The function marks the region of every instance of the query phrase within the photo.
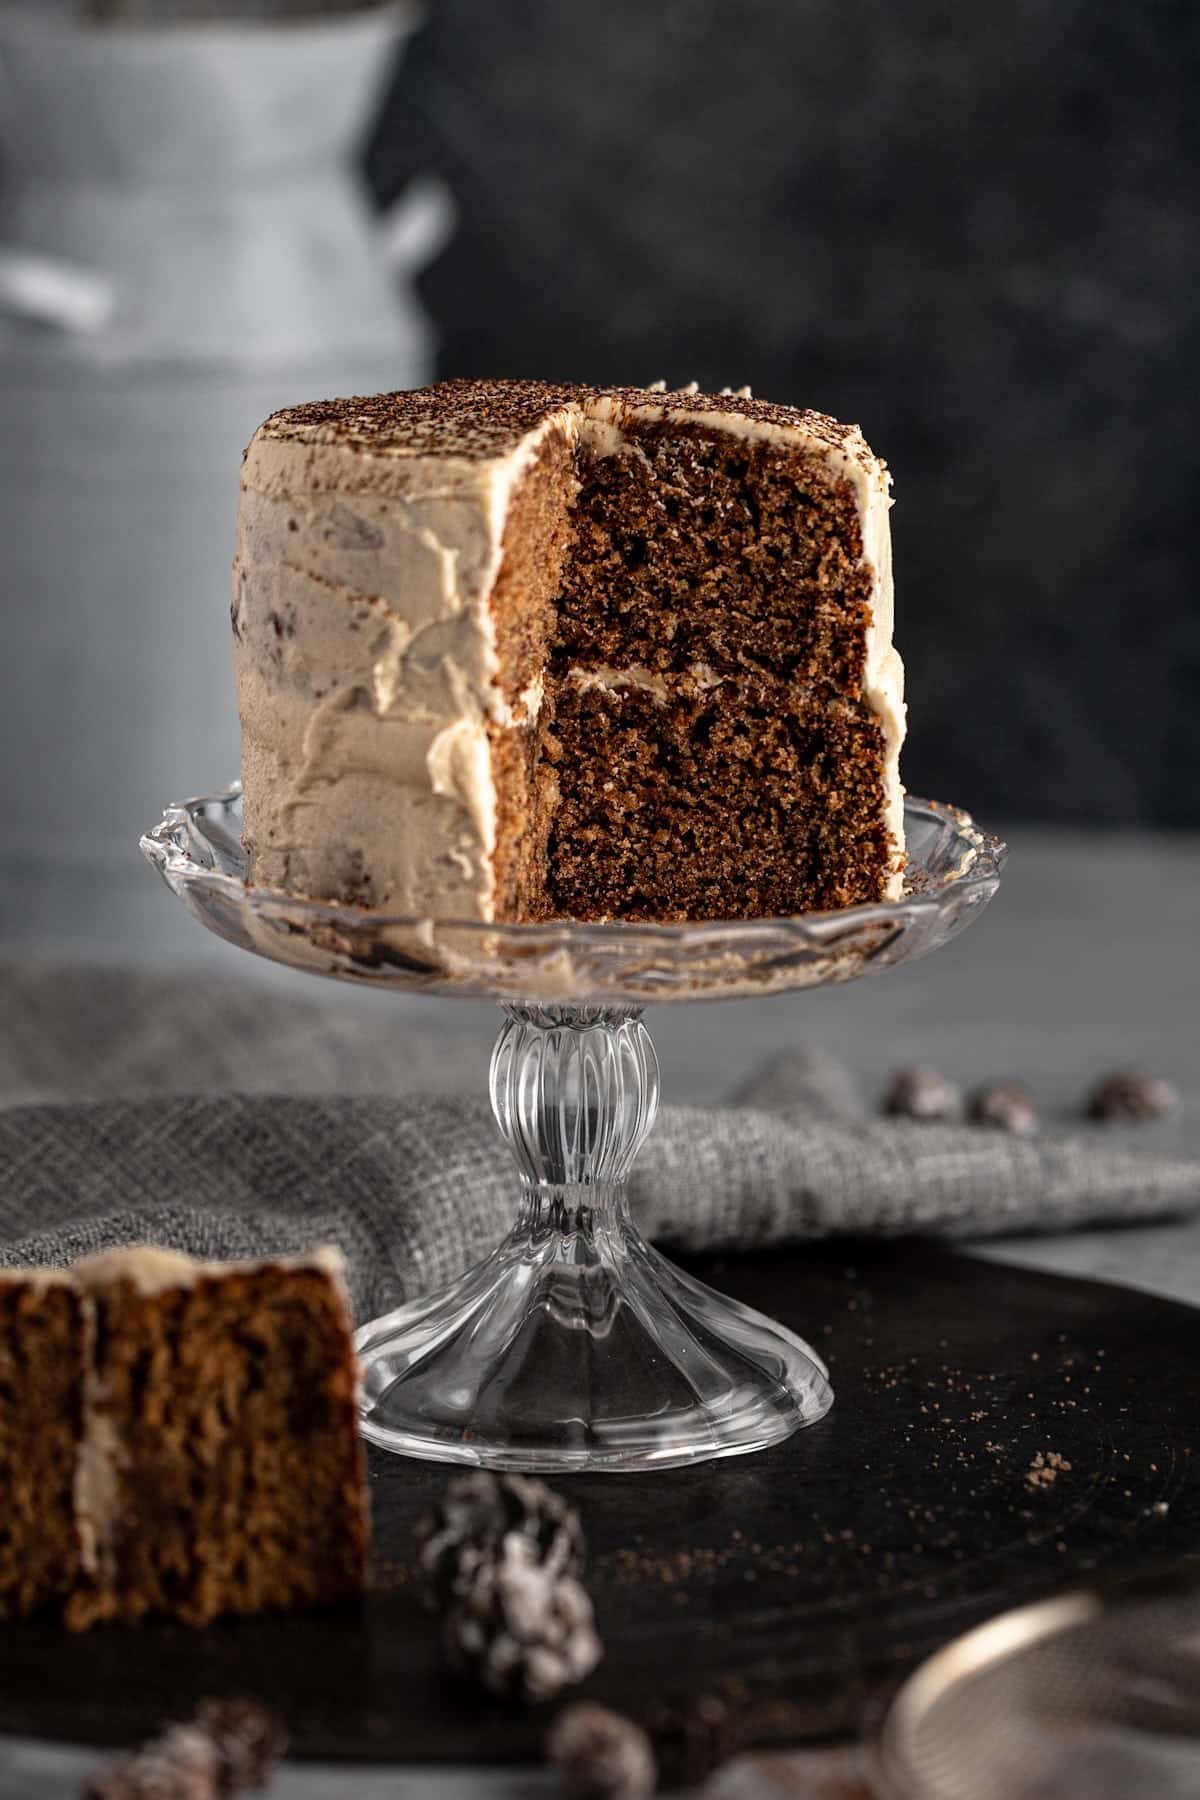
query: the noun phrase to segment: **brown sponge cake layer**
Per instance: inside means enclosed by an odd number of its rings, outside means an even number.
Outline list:
[[[554,663],[559,670],[579,662],[682,671],[699,662],[725,674],[751,668],[857,699],[861,694],[872,572],[864,563],[856,491],[816,456],[682,422],[643,421],[633,417],[622,428],[627,447],[612,455],[588,455],[586,437],[580,460],[581,488],[574,512],[575,542],[559,606]]]
[[[572,506],[578,485],[573,437],[561,427],[547,431],[514,493],[506,519],[498,574],[489,603],[499,669],[497,680],[508,716],[506,724],[492,723],[488,730],[496,805],[496,841],[492,859],[497,917],[526,918],[541,905],[552,799],[539,758],[536,722],[544,698],[544,676],[557,631],[559,599],[574,538]]]
[[[560,791],[548,847],[547,914],[594,918],[710,920],[787,914],[875,899],[888,847],[882,820],[879,725],[860,704],[816,704],[774,682],[749,678],[706,689],[684,679],[661,697],[642,686],[566,686],[557,698],[555,725],[546,732],[545,752],[555,768]]]
[[[883,783],[885,748],[879,722],[862,700],[873,571],[864,563],[856,490],[816,455],[682,421],[632,418],[623,421],[620,439],[580,437],[572,551],[564,566],[540,728],[542,761],[553,770],[543,893],[526,912],[591,919],[721,919],[795,913],[879,899],[891,860]]]
[[[0,1276],[0,1618],[24,1618],[66,1595],[76,1578],[80,1560],[80,1539],[75,1517],[74,1484],[83,1423],[83,1385],[90,1329],[82,1297],[68,1284],[38,1273]]]
[[[92,1428],[110,1452],[104,1510],[97,1510],[94,1567],[68,1604],[67,1623],[78,1630],[104,1618],[131,1620],[166,1612],[194,1624],[229,1614],[334,1601],[361,1588],[367,1543],[355,1418],[355,1376],[341,1297],[323,1270],[267,1264],[160,1285],[117,1270],[91,1285],[96,1317]]]

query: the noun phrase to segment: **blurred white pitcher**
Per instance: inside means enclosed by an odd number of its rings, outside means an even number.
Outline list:
[[[277,407],[309,398],[420,385],[429,377],[431,334],[406,277],[434,252],[451,221],[441,190],[423,186],[384,222],[375,218],[352,161],[403,41],[418,20],[410,7],[389,5],[314,23],[85,28],[36,12],[0,8],[0,757],[0,933],[10,941],[53,939],[64,887],[83,862],[136,873],[136,837],[167,801],[233,776],[240,756],[229,658],[228,593],[240,454],[258,421]]]

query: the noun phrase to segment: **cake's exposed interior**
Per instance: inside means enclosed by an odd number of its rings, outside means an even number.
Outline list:
[[[836,907],[896,894],[904,861],[897,753],[903,733],[902,670],[892,645],[888,475],[854,426],[740,395],[463,381],[413,393],[296,407],[266,422],[250,447],[244,472],[234,608],[235,657],[243,724],[246,840],[252,881],[396,910],[519,921],[554,918],[651,920],[745,918]]]
[[[0,1272],[0,1618],[24,1617],[53,1604],[73,1629],[164,1613],[198,1625],[222,1614],[326,1603],[361,1591],[368,1547],[363,1458],[357,1427],[357,1367],[337,1252],[257,1263],[205,1264],[168,1251],[142,1247],[102,1253],[60,1273]]]
[[[149,1613],[170,1613],[196,1624],[226,1612],[241,1613],[331,1601],[360,1586],[366,1545],[352,1417],[356,1375],[345,1354],[345,1322],[338,1296],[320,1267],[266,1265],[161,1282],[118,1272],[115,1279],[91,1279],[96,1308],[95,1391],[100,1432],[120,1446],[105,1472],[107,1528],[96,1532],[95,1581],[72,1597],[67,1617],[75,1628],[105,1618],[135,1619]]]
[[[565,486],[528,480],[526,492],[544,501],[531,532],[524,516],[511,521],[524,553],[513,557],[494,609],[509,642],[507,699],[541,683],[541,705],[510,776],[496,784],[521,813],[523,830],[498,835],[509,850],[497,869],[500,917],[727,918],[776,914],[877,898],[890,855],[882,777],[885,750],[880,724],[863,699],[864,634],[870,618],[870,570],[863,564],[857,498],[849,482],[833,480],[824,461],[692,426],[627,423],[623,454],[595,454],[585,426],[575,455],[576,498],[564,506]]]

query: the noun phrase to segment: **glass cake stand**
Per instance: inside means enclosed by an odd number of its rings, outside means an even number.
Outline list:
[[[170,807],[141,847],[173,892],[206,927],[236,945],[296,969],[402,991],[495,998],[504,1011],[489,1078],[493,1111],[519,1171],[518,1217],[508,1236],[460,1279],[361,1328],[356,1341],[363,1367],[362,1428],[367,1438],[388,1450],[443,1461],[522,1471],[628,1470],[678,1465],[758,1450],[823,1417],[834,1398],[821,1358],[794,1333],[691,1279],[646,1243],[627,1207],[626,1182],[634,1157],[655,1123],[659,1067],[642,1015],[646,1003],[757,996],[849,980],[912,959],[946,943],[978,915],[997,889],[1005,849],[954,807],[908,798],[905,806],[910,868],[903,899],[793,918],[684,925],[488,924],[399,917],[247,886],[238,787]]]

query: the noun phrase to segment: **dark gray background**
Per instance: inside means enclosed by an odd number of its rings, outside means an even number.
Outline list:
[[[939,0],[432,0],[428,24],[403,63],[367,165],[381,199],[420,169],[444,175],[462,209],[458,235],[422,283],[442,336],[442,373],[733,385],[856,420],[895,470],[899,637],[910,671],[909,785],[999,816],[1200,824],[1200,618],[1190,565],[1196,468],[1197,109],[1200,13],[1193,0],[1017,0],[1003,7]]]

